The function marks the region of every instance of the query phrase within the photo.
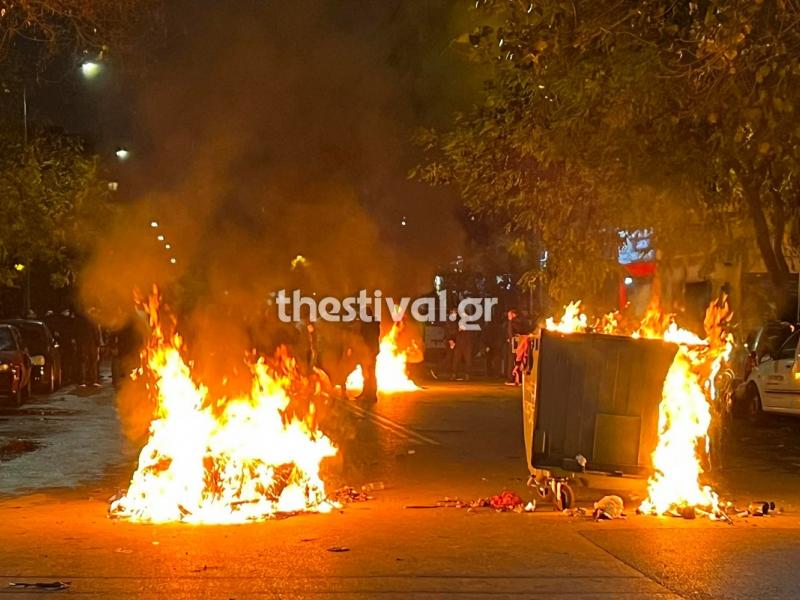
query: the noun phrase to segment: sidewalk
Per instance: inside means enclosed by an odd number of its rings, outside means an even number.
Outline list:
[[[94,393],[77,395],[71,385],[48,396],[36,396],[19,408],[4,407],[0,412],[0,448],[6,448],[6,452],[0,455],[0,497],[52,488],[73,488],[82,484],[100,480],[113,465],[119,464],[123,451],[123,445],[114,405],[114,389],[108,384]]]

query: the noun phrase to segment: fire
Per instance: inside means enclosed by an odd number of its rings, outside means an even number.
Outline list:
[[[588,317],[581,310],[581,301],[577,300],[564,307],[564,314],[557,323],[553,318],[546,318],[545,328],[549,330],[564,333],[586,332],[588,328]]]
[[[660,339],[680,345],[664,382],[659,410],[659,433],[658,444],[652,455],[654,472],[648,483],[648,497],[639,508],[643,513],[662,514],[687,508],[698,508],[708,512],[712,517],[721,514],[717,495],[710,487],[701,483],[703,457],[708,455],[710,445],[709,430],[712,423],[712,405],[717,402],[716,378],[732,350],[731,336],[724,329],[731,317],[726,298],[709,306],[705,319],[706,339],[678,326],[673,315],[663,313],[657,303],[653,303],[638,324],[625,326],[617,313],[612,313],[592,322],[581,310],[579,301],[568,304],[563,317],[558,321],[547,319],[545,328],[564,333],[595,331],[607,334],[626,335],[636,338]]]
[[[400,349],[398,342],[400,330],[399,322],[394,322],[389,332],[381,338],[378,355],[376,361],[376,375],[378,391],[387,394],[414,391],[420,389],[409,377],[407,371],[407,365],[409,361],[409,350]],[[362,369],[359,364],[348,376],[346,382],[346,389],[353,391],[364,389],[364,378]]]
[[[689,332],[669,329],[671,340],[681,344],[664,382],[659,410],[659,441],[652,455],[654,473],[648,484],[648,497],[639,508],[644,513],[662,514],[687,508],[700,508],[714,517],[721,514],[718,495],[709,486],[701,484],[702,457],[708,455],[710,447],[709,429],[712,423],[712,406],[718,402],[716,382],[717,376],[733,350],[732,336],[725,331],[725,325],[732,317],[725,298],[720,302],[714,301],[707,311],[704,323],[708,338],[695,343],[698,338]]]
[[[376,363],[376,375],[379,391],[385,393],[407,392],[419,389],[417,385],[407,375],[408,350],[401,350],[398,344],[398,338],[400,331],[400,326],[395,322],[389,332],[381,339],[379,352]]]
[[[702,442],[704,450],[708,450],[708,432],[712,418],[708,397],[702,381],[697,372],[699,367],[709,359],[709,349],[691,349],[686,346],[681,346],[666,377],[662,391],[662,401],[659,408],[659,442],[651,458],[655,472],[648,483],[648,497],[639,507],[641,512],[660,514],[688,507],[702,507],[713,514],[719,512],[719,497],[709,486],[700,484],[700,477],[703,472],[697,446]]]
[[[622,318],[618,312],[611,312],[591,322],[589,318],[582,310],[582,304],[580,300],[577,300],[564,307],[564,314],[558,322],[551,318],[547,318],[545,324],[546,329],[563,333],[575,333],[596,332],[611,335],[619,335],[621,330],[620,319]]]
[[[150,344],[143,352],[139,375],[147,378],[149,391],[155,395],[156,407],[147,442],[141,452],[127,492],[110,506],[110,514],[135,521],[156,522],[182,521],[194,523],[239,523],[268,518],[276,514],[300,511],[329,512],[334,505],[327,500],[319,472],[321,460],[335,455],[337,450],[330,440],[315,428],[313,403],[304,418],[289,414],[290,390],[296,388],[299,376],[293,360],[284,354],[276,365],[261,357],[251,363],[252,386],[248,395],[234,398],[211,398],[206,387],[194,380],[191,364],[183,359],[184,343],[179,335],[164,336],[159,320],[157,295],[153,294],[146,308],[152,329]]]

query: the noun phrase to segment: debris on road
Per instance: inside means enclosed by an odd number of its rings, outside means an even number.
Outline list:
[[[372,482],[362,485],[361,489],[363,492],[384,490],[385,486],[384,482],[380,481],[376,482]]]
[[[515,492],[506,490],[495,496],[480,498],[468,501],[457,498],[452,498],[446,497],[435,504],[423,505],[407,505],[403,508],[410,509],[465,508],[471,511],[481,508],[490,508],[498,512],[515,512],[519,513],[528,512],[534,512],[536,507],[535,501],[526,502]]]
[[[752,516],[764,516],[768,515],[771,511],[774,512],[776,507],[774,502],[756,501],[758,502],[751,502],[748,507],[747,513]]]
[[[500,494],[492,497],[489,500],[489,505],[496,510],[501,511],[514,510],[520,507],[524,507],[524,502],[521,497],[514,492],[506,490]]]
[[[602,520],[611,520],[621,518],[625,518],[624,505],[622,498],[616,495],[609,495],[604,497],[594,503],[593,517],[595,521]]]
[[[379,488],[371,488],[367,489],[367,486],[363,486],[361,492],[349,486],[344,486],[329,494],[328,499],[333,502],[341,505],[359,502],[366,502],[375,498],[363,492],[367,491],[371,491],[371,489],[383,489],[383,487]]]
[[[51,591],[63,590],[69,588],[72,582],[56,581],[51,582],[13,582],[9,583],[9,587],[31,589],[37,589]]]
[[[350,550],[349,548],[341,546],[333,546],[333,547],[326,548],[328,552],[339,553],[345,552],[349,552]]]

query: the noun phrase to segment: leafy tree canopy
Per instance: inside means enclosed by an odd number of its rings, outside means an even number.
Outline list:
[[[40,131],[26,145],[17,137],[0,133],[0,249],[0,285],[14,285],[19,275],[14,265],[27,266],[34,262],[49,265],[54,285],[65,285],[71,282],[91,236],[96,235],[110,216],[111,206],[108,202],[108,185],[100,175],[96,158],[85,151],[81,140],[55,131]],[[1,127],[0,132],[9,130]]]
[[[742,247],[741,240],[755,237],[762,257],[776,285],[782,285],[788,272],[784,251],[798,235],[800,216],[796,178],[800,148],[795,106],[800,78],[800,4],[786,0],[631,1],[551,0],[538,1],[484,0],[475,13],[484,23],[469,34],[475,60],[492,69],[482,103],[467,113],[458,115],[450,132],[422,131],[418,141],[430,154],[414,174],[431,182],[457,184],[468,208],[476,215],[502,221],[517,250],[537,256],[542,249],[550,251],[547,266],[531,275],[544,277],[557,298],[594,289],[615,269],[621,231],[652,228],[658,248],[667,256],[688,248],[713,257]]]

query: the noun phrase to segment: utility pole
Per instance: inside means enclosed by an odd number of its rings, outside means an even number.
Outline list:
[[[22,316],[26,318],[31,308],[31,296],[30,261],[26,260],[24,267],[23,290],[23,307]],[[28,115],[27,92],[27,86],[23,82],[22,98],[23,120],[23,161],[27,160],[28,132]]]

